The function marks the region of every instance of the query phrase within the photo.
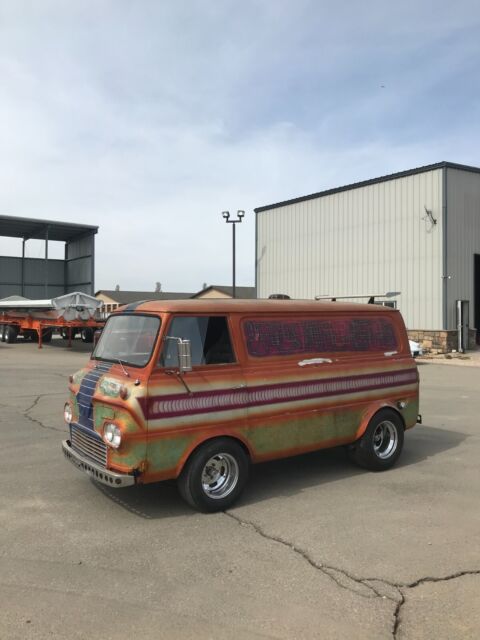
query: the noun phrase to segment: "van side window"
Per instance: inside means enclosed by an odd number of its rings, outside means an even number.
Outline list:
[[[280,320],[248,320],[243,323],[243,329],[249,356],[262,357],[312,353],[313,354],[343,352],[381,352],[396,350],[398,345],[394,327],[390,318],[367,317],[361,317],[312,319],[298,318],[287,318]]]
[[[192,366],[224,364],[236,362],[235,360],[226,317],[222,316],[178,316],[173,319],[168,330],[168,336],[189,339],[191,343]],[[163,367],[178,367],[177,348],[174,340],[165,340],[159,364]]]

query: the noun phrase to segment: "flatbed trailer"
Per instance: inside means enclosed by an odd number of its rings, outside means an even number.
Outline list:
[[[19,335],[38,343],[38,347],[42,349],[43,343],[50,343],[55,330],[59,331],[64,338],[68,340],[68,346],[71,347],[73,338],[75,337],[76,333],[80,332],[83,341],[87,343],[93,342],[93,335],[95,330],[103,328],[105,322],[94,320],[84,321],[80,323],[76,322],[67,322],[59,320],[41,320],[30,318],[23,318],[23,319],[12,317],[8,314],[0,314],[0,341],[11,343],[15,343]]]
[[[96,329],[104,328],[104,321],[99,312],[101,301],[82,293],[76,292],[48,300],[8,299],[0,301],[0,340],[5,342],[12,343],[16,342],[18,336],[38,342],[39,348],[50,342],[54,331],[59,331],[67,341],[70,348],[71,342],[76,333],[80,331],[83,342],[93,342],[93,336]]]

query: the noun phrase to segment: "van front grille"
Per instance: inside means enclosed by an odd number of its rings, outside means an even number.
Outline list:
[[[80,428],[72,423],[71,428],[71,445],[74,450],[106,468],[107,460],[107,446],[95,432],[89,433],[85,430]]]

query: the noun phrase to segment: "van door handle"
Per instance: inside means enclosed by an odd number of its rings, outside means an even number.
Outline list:
[[[306,359],[298,362],[298,365],[302,367],[305,366],[317,365],[319,364],[330,363],[334,362],[331,359],[327,358],[314,358],[310,359]]]

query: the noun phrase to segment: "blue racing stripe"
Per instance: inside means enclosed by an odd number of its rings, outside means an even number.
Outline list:
[[[77,394],[77,401],[79,409],[79,425],[90,430],[94,430],[93,411],[93,396],[98,382],[101,377],[111,369],[113,363],[97,363],[96,368],[88,372],[83,379],[81,383],[80,388]]]

